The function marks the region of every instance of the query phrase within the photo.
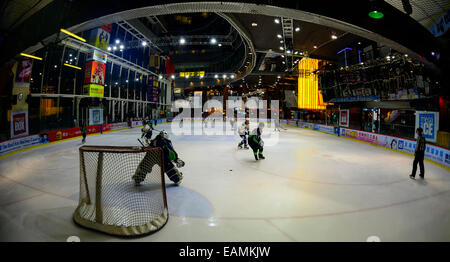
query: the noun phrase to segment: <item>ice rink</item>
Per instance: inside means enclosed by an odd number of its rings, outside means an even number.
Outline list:
[[[171,134],[169,123],[155,127],[167,130],[175,148],[187,165],[181,169],[185,178],[180,186],[175,186],[167,179],[167,194],[170,218],[166,226],[154,234],[141,238],[123,239],[96,232],[77,226],[71,218],[78,203],[79,181],[79,162],[78,149],[82,143],[80,138],[41,147],[15,154],[0,160],[0,241],[65,241],[70,236],[77,236],[83,241],[366,241],[369,236],[376,236],[382,241],[450,241],[450,172],[430,162],[425,162],[426,180],[413,180],[409,178],[413,157],[355,141],[306,129],[284,126],[285,130],[280,130],[278,143],[266,146],[264,150],[265,160],[255,161],[251,150],[237,150],[238,137],[232,136],[176,136]],[[87,145],[138,145],[137,139],[140,135],[140,128],[126,130],[87,137]]]

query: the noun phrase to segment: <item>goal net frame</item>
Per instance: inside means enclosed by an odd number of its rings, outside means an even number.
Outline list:
[[[112,235],[126,237],[141,236],[153,233],[164,227],[169,218],[163,166],[164,166],[162,149],[153,147],[107,146],[82,146],[79,148],[80,174],[80,182],[79,203],[73,215],[74,222],[80,226],[99,231]],[[137,188],[132,179],[132,172],[143,164],[150,164],[143,161],[149,162],[147,156],[152,156],[151,171],[146,175],[155,181],[154,186],[157,192],[161,191],[162,196],[157,193],[158,209],[157,213],[152,211],[151,218],[145,214],[145,208],[152,204],[151,201],[156,199],[148,196],[144,198],[137,196],[137,200],[133,206],[135,214],[137,209],[138,216],[137,222],[133,221],[134,225],[125,225],[120,222],[116,224],[106,222],[104,218],[104,196],[103,192],[104,183],[103,178],[114,178],[115,174],[104,174],[109,171],[104,165],[104,158],[106,154],[130,154],[135,158],[132,165],[128,163],[119,163],[125,165],[126,172],[119,179],[122,184],[126,183],[128,188]],[[128,206],[122,206],[131,202],[129,198],[120,207],[113,211],[113,215],[117,214],[124,221],[129,220],[133,220],[132,214],[128,217],[127,210]],[[88,172],[86,165],[86,154],[98,155],[95,171],[92,167]],[[125,197],[132,198],[133,194],[129,194]],[[160,166],[157,168],[152,168],[156,165]],[[141,204],[143,210],[139,210]],[[123,181],[128,178],[129,176],[129,181]],[[122,159],[127,160],[126,156]],[[109,193],[114,191],[110,189]],[[95,175],[95,179],[91,177]]]

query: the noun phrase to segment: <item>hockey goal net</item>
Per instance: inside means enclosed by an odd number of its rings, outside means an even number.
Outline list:
[[[76,223],[82,226],[118,236],[137,236],[152,233],[162,228],[168,220],[168,212],[163,168],[162,150],[158,148],[124,147],[108,146],[83,146],[79,148],[80,168],[80,184],[79,203],[74,213],[73,218]],[[137,186],[134,177],[138,174],[141,182]]]

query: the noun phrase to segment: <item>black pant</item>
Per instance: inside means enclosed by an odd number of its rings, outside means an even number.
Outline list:
[[[412,176],[415,176],[417,169],[417,164],[419,164],[420,168],[420,176],[424,177],[424,152],[416,152],[413,164]]]

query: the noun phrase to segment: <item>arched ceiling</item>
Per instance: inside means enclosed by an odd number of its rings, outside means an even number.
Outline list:
[[[154,14],[159,15],[183,12],[212,12],[237,13],[241,15],[254,14],[269,16],[291,17],[299,23],[317,24],[331,28],[337,32],[350,32],[347,37],[356,36],[366,38],[384,43],[399,51],[427,58],[431,52],[442,48],[439,43],[425,28],[398,9],[389,5],[389,1],[383,4],[385,16],[382,20],[375,21],[367,16],[368,1],[355,0],[337,1],[327,0],[305,1],[275,1],[271,0],[261,1],[245,1],[245,3],[211,1],[181,2],[176,0],[134,1],[104,0],[92,1],[83,1],[15,0],[4,2],[0,10],[4,15],[2,19],[2,31],[3,39],[0,44],[0,55],[3,62],[18,53],[25,50],[32,50],[31,46],[39,47],[41,40],[49,39],[58,32],[60,27],[72,29],[76,32],[84,30],[100,24],[146,16]],[[314,40],[328,35],[317,34],[312,26],[310,32],[304,31],[304,35],[309,35],[302,41],[297,41],[298,48],[304,48],[311,45]],[[418,8],[427,1],[416,1],[411,3]],[[19,15],[23,16],[23,21],[16,22]],[[4,28],[14,28],[10,31]],[[274,34],[270,30],[267,34]]]

